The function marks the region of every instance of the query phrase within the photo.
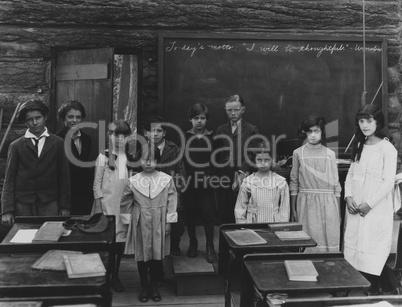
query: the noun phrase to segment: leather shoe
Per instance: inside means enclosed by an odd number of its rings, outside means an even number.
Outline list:
[[[138,298],[140,302],[147,302],[148,300],[148,288],[142,288],[141,287],[139,296]]]
[[[161,296],[159,292],[157,287],[155,286],[151,286],[151,298],[154,302],[158,302],[161,301]]]
[[[116,275],[112,275],[111,283],[111,287],[117,292],[123,292],[125,289],[120,280],[118,276]]]
[[[206,261],[209,263],[213,263],[211,262],[217,261],[217,256],[214,247],[213,243],[207,243],[206,248]]]
[[[186,257],[193,258],[197,257],[198,253],[197,249],[198,247],[198,242],[196,241],[191,242],[190,240],[190,244],[186,255],[188,256]]]

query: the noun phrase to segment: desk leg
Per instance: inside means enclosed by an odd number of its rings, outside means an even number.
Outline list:
[[[115,270],[116,262],[116,254],[115,247],[114,247],[110,249],[109,254],[108,272],[107,277],[108,277],[108,281],[107,284],[110,291],[111,288],[111,279],[113,274]]]
[[[231,273],[234,260],[234,256],[232,252],[229,252],[229,257],[227,267],[227,269],[224,276],[224,289],[225,303],[225,307],[231,307],[231,277],[232,279]]]
[[[106,286],[101,288],[100,293],[102,297],[102,300],[101,307],[110,307],[112,306],[112,302],[113,294],[111,290],[110,285],[108,285]]]
[[[262,296],[261,295],[254,286],[251,278],[248,271],[246,270],[244,266],[243,265],[241,276],[241,284],[240,303],[240,307],[261,307],[264,305],[261,305],[262,300]]]

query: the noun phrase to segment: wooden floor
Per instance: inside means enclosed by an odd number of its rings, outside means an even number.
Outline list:
[[[122,282],[125,287],[125,291],[120,293],[113,291],[113,307],[142,306],[159,306],[202,307],[219,307],[224,306],[224,299],[223,295],[182,296],[176,296],[176,285],[175,283],[173,269],[170,257],[166,257],[164,261],[165,280],[163,285],[159,290],[163,299],[156,303],[150,300],[146,303],[142,303],[138,301],[138,297],[140,285],[137,267],[134,258],[130,258],[124,257],[122,261],[119,275]],[[205,235],[202,227],[197,227],[197,235],[200,251],[205,250]],[[182,240],[180,246],[182,254],[186,253],[188,246],[188,236],[186,232],[182,237]],[[218,250],[218,227],[215,227],[215,246],[217,252]],[[206,253],[201,252],[199,254],[200,261],[205,261],[203,257]]]

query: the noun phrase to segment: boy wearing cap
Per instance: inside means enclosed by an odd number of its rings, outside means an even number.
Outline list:
[[[2,225],[13,226],[15,216],[55,216],[60,215],[65,216],[69,215],[70,201],[70,177],[68,161],[64,152],[64,141],[56,135],[49,133],[45,125],[49,111],[48,107],[42,102],[38,100],[30,100],[21,105],[17,119],[24,122],[28,128],[24,135],[10,144],[9,148],[5,173],[5,179],[1,199]]]

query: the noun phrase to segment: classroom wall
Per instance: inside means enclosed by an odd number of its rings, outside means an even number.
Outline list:
[[[208,32],[254,32],[270,34],[317,35],[362,35],[362,0],[310,0],[289,1],[285,0],[219,0],[116,0],[21,0],[19,1],[2,1],[0,8],[0,108],[5,108],[0,136],[2,138],[17,104],[30,98],[38,97],[50,105],[50,64],[52,56],[51,47],[72,48],[123,47],[138,48],[142,55],[143,70],[141,96],[142,106],[145,114],[157,113],[157,73],[158,69],[157,56],[157,38],[159,33],[185,31]],[[401,101],[402,97],[401,64],[401,1],[366,0],[365,4],[366,34],[388,38],[388,55],[389,129],[396,145],[401,155]],[[4,167],[7,144],[24,133],[24,125],[15,124],[0,155],[0,178],[4,179]]]

